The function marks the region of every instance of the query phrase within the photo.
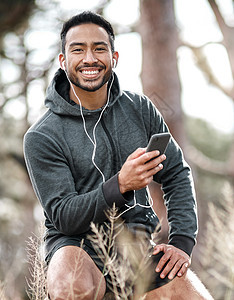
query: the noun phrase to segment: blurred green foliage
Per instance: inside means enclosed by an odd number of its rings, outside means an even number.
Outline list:
[[[186,124],[187,132],[190,142],[199,150],[208,157],[215,160],[219,161],[226,161],[228,156],[231,149],[232,141],[232,134],[224,133],[220,131],[214,129],[214,127],[209,123],[202,119],[197,119],[190,117],[192,118],[187,118]]]

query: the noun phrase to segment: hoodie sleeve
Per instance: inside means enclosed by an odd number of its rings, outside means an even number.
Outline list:
[[[163,163],[163,169],[154,176],[154,180],[160,184],[161,184],[164,195],[165,204],[167,209],[167,215],[169,227],[169,244],[170,244],[184,251],[190,256],[196,241],[196,237],[198,229],[197,216],[197,208],[195,192],[192,174],[189,166],[186,162],[183,156],[182,150],[172,136],[166,150],[166,159]],[[161,115],[155,107],[151,104],[150,127],[150,136],[155,133],[166,132],[168,129]]]
[[[184,251],[189,255],[190,255],[195,244],[198,226],[197,225],[197,209],[195,193],[191,169],[185,161],[181,149],[172,137],[171,140],[166,151],[166,156],[167,158],[164,163],[163,171],[156,174],[155,179],[162,184],[162,188],[167,209],[167,214],[169,226],[169,244],[173,245],[178,248]]]
[[[45,212],[46,217],[55,228],[60,232],[66,235],[71,235],[84,233],[90,229],[90,222],[98,223],[106,220],[106,216],[105,211],[111,207],[115,201],[120,207],[126,203],[125,198],[117,193],[116,197],[112,197],[112,200],[106,200],[103,190],[103,184],[101,184],[94,190],[80,195],[76,190],[74,179],[63,151],[56,141],[41,132],[31,130],[24,136],[24,154],[29,175],[35,192]],[[108,189],[108,183],[105,183],[106,189]]]

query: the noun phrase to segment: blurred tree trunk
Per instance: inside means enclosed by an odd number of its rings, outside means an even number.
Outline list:
[[[181,88],[178,74],[176,53],[178,45],[178,38],[175,21],[173,0],[140,0],[140,7],[141,13],[139,31],[141,33],[143,53],[142,74],[141,75],[144,93],[151,99],[162,114],[172,134],[183,149],[186,141],[183,120],[183,116],[180,99],[181,95]],[[165,207],[163,202],[161,189],[154,182],[150,187],[151,194],[154,200],[154,207],[162,223],[162,231],[160,235],[162,241],[166,241],[168,230]]]
[[[183,148],[185,144],[185,135],[183,121],[183,116],[180,99],[181,95],[181,88],[178,74],[176,53],[178,46],[178,37],[175,22],[173,0],[141,0],[141,17],[139,30],[142,38],[143,56],[142,72],[141,76],[142,80],[144,93],[151,99],[162,114],[169,126],[170,130],[177,141]]]
[[[200,169],[212,174],[228,176],[233,184],[233,149],[229,154],[229,159],[225,162],[213,160],[202,153],[192,146],[187,147],[181,102],[181,91],[180,82],[178,74],[176,53],[179,45],[175,22],[173,0],[140,0],[141,17],[139,27],[139,31],[141,35],[143,52],[142,73],[142,80],[144,93],[151,99],[162,114],[173,135],[183,149],[186,150],[185,157]],[[234,41],[233,37],[234,27],[228,27],[225,23],[215,0],[207,0],[213,11],[224,37],[223,44],[226,48],[228,53],[231,68],[233,73],[234,60],[233,49]],[[194,47],[190,46],[196,58],[197,63],[202,62],[199,67],[209,79],[211,84],[217,87],[228,96],[234,99],[234,87],[228,90],[221,86],[215,77],[202,52],[203,47]],[[155,183],[150,186],[150,190],[154,201],[154,207],[159,217],[162,224],[161,240],[166,242],[167,231],[166,212],[159,187]],[[199,222],[200,232],[203,232],[208,216],[207,201],[198,201]],[[193,261],[196,265],[199,260],[199,249],[196,248]]]
[[[10,31],[14,31],[20,27],[20,26],[24,27],[27,26],[27,22],[30,15],[32,11],[35,6],[35,0],[11,0],[9,1],[1,1],[0,4],[0,37]]]

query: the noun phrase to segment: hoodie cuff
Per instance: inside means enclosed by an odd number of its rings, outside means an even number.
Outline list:
[[[169,244],[172,245],[182,250],[190,256],[191,256],[192,251],[195,244],[195,241],[193,239],[186,236],[180,235],[173,235],[169,241],[168,245]]]
[[[105,199],[108,205],[111,207],[113,206],[113,203],[115,203],[117,207],[121,207],[125,204],[134,199],[134,193],[133,191],[129,191],[123,194],[120,193],[118,178],[118,174],[120,173],[118,173],[112,177],[103,184],[103,191]]]

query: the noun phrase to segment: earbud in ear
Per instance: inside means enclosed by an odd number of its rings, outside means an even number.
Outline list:
[[[117,63],[116,59],[113,59],[113,68],[116,68],[117,64]]]
[[[65,66],[65,61],[62,62],[62,67],[64,71],[66,71]]]

